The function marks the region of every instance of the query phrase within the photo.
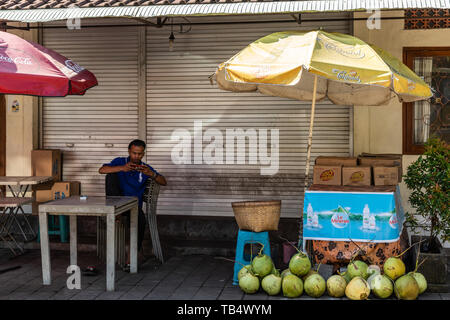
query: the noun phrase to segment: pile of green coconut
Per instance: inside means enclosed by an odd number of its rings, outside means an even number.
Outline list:
[[[298,298],[305,292],[310,297],[319,298],[326,293],[332,297],[339,298],[345,296],[352,300],[363,300],[368,299],[371,292],[376,298],[387,299],[393,294],[399,299],[406,300],[414,300],[427,289],[427,282],[424,276],[417,272],[418,267],[416,261],[416,267],[414,271],[407,273],[405,265],[401,258],[402,254],[390,257],[385,261],[382,272],[378,265],[369,265],[361,260],[356,260],[354,255],[348,265],[345,272],[332,275],[326,280],[319,272],[320,264],[315,271],[307,254],[297,249],[297,253],[290,258],[288,268],[281,272],[275,266],[270,256],[262,254],[262,247],[258,254],[251,260],[251,264],[243,266],[238,274],[239,286],[246,294],[253,294],[258,292],[260,288],[270,296],[281,295],[290,298]]]

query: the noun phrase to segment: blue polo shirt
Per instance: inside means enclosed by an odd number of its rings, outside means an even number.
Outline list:
[[[139,201],[139,208],[142,208],[143,200],[143,196],[145,189],[146,182],[149,177],[141,172],[135,171],[124,172],[122,171],[117,173],[119,178],[120,187],[122,192],[124,196],[133,196],[138,197]],[[111,161],[111,163],[103,164],[109,166],[121,166],[125,164],[130,161],[130,157],[117,157]],[[158,172],[149,165],[141,161],[139,165],[145,165],[158,175]]]

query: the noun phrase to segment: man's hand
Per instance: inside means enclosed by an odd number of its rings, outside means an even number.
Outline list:
[[[137,170],[141,172],[147,176],[151,178],[155,178],[156,177],[156,173],[154,172],[148,167],[144,165],[140,165],[142,166],[137,166],[136,169]]]
[[[131,170],[136,170],[137,167],[138,166],[130,162],[127,162],[126,164],[122,166],[121,171],[126,172],[133,171]]]

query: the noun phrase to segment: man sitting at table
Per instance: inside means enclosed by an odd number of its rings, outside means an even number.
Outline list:
[[[106,195],[112,195],[133,196],[137,197],[139,201],[138,222],[138,251],[141,250],[144,236],[146,220],[142,209],[143,199],[146,183],[148,178],[154,179],[159,185],[167,185],[165,178],[149,165],[142,162],[145,152],[146,145],[144,141],[136,139],[130,142],[128,148],[129,157],[118,157],[112,160],[109,164],[105,164],[99,169],[99,173],[104,174],[108,174],[106,181]],[[128,266],[129,264],[129,249],[128,252]]]

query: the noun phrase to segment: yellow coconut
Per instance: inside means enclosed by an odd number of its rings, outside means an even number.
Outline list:
[[[370,294],[370,289],[369,285],[365,279],[361,277],[357,276],[352,279],[347,285],[345,289],[345,294],[349,299],[354,300],[364,300],[368,298]]]
[[[420,290],[419,286],[417,282],[413,276],[409,275],[403,275],[396,280],[394,286],[394,290],[395,294],[398,299],[407,300],[414,300],[418,297]]]
[[[406,269],[405,265],[401,259],[402,258],[396,257],[389,257],[385,262],[383,266],[383,270],[385,275],[386,275],[393,280],[395,280],[400,277],[404,275],[406,271]]]

